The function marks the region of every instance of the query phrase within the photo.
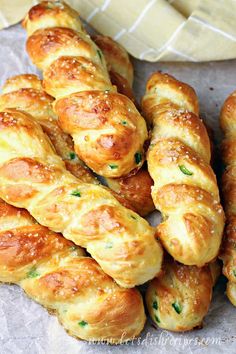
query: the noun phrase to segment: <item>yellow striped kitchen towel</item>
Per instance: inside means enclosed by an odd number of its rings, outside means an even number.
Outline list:
[[[67,0],[66,2],[78,10],[82,18],[99,32],[110,36],[124,46],[134,57],[150,61],[200,61],[219,60],[236,58],[236,0]],[[0,28],[4,28],[20,21],[31,6],[38,2],[31,0],[0,0]]]

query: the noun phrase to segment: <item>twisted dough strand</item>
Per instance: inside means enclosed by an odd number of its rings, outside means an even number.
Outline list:
[[[166,330],[176,331],[187,331],[202,325],[203,319],[207,313],[211,302],[213,286],[220,274],[220,266],[215,262],[207,266],[200,268],[193,266],[186,266],[178,263],[172,259],[166,259],[164,263],[162,274],[157,278],[153,279],[149,284],[146,294],[146,300],[148,311],[154,323],[159,327]]]
[[[0,97],[0,111],[9,108],[15,108],[20,109],[32,115],[41,126],[52,142],[58,155],[61,156],[66,165],[66,167],[71,173],[84,182],[98,184],[99,182],[91,172],[77,156],[74,151],[73,143],[71,137],[63,132],[58,125],[57,118],[52,109],[52,105],[53,99],[43,91],[40,79],[35,75],[27,74],[17,75],[7,80],[2,89],[3,94]],[[106,179],[106,182],[116,198],[121,204],[137,212],[141,215],[146,215],[155,209],[151,197],[151,190],[152,180],[147,170],[142,168],[134,175],[129,176],[125,178],[113,179]]]
[[[108,190],[98,185],[84,183],[77,179],[65,169],[64,163],[55,153],[49,141],[39,125],[28,114],[12,109],[0,113],[0,144],[1,148],[0,161],[0,196],[7,202],[13,205],[27,209],[30,213],[40,224],[48,227],[55,232],[60,232],[68,239],[85,248],[99,264],[105,272],[111,276],[121,285],[125,287],[131,287],[143,283],[157,275],[160,270],[162,259],[162,248],[155,239],[155,231],[146,221],[130,210],[121,206]]]
[[[24,111],[32,115],[41,126],[52,142],[58,155],[61,156],[66,165],[67,169],[78,178],[85,182],[98,184],[98,181],[84,164],[75,154],[72,140],[70,136],[62,131],[58,124],[57,117],[53,111],[52,106],[54,99],[43,91],[41,80],[36,75],[28,74],[21,75],[17,75],[7,80],[2,89],[2,94],[0,97],[0,112],[7,108],[16,108]]]
[[[154,73],[148,81],[146,91],[142,104],[143,110],[149,122],[153,124],[152,138],[147,158],[149,172],[154,181],[152,195],[156,208],[162,212],[163,222],[157,227],[157,232],[165,248],[175,259],[184,264],[202,266],[214,259],[218,253],[221,241],[224,224],[224,214],[219,199],[219,194],[215,176],[210,166],[210,143],[205,127],[198,116],[198,103],[196,95],[193,89],[187,85],[166,74]]]
[[[57,99],[55,110],[59,118],[60,125],[65,132],[73,136],[76,154],[93,170],[104,177],[119,177],[127,174],[131,171],[141,167],[144,160],[143,145],[148,136],[145,122],[131,101],[126,97],[117,93],[115,88],[111,84],[106,66],[105,60],[102,53],[82,28],[81,23],[77,15],[64,3],[45,1],[34,7],[30,10],[23,23],[29,35],[27,42],[27,50],[32,61],[43,71],[45,91]]]
[[[144,326],[145,316],[141,297],[137,290],[120,288],[110,277],[106,275],[92,258],[85,256],[84,251],[59,235],[36,223],[32,217],[24,210],[15,208],[0,200],[0,282],[14,283],[22,287],[27,295],[57,315],[58,319],[71,336],[88,340],[106,340],[111,343],[124,341],[138,335]]]
[[[226,294],[233,305],[236,306],[236,92],[233,92],[226,100],[224,103],[221,111],[220,120],[221,127],[225,135],[222,144],[222,158],[225,166],[225,170],[222,177],[222,188],[224,200],[224,205],[227,219],[223,247],[220,257],[223,261],[223,273],[228,279]]]

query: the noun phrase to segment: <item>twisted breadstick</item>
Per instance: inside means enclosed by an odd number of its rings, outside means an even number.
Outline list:
[[[120,45],[109,37],[101,35],[97,35],[92,37],[97,46],[101,49],[106,61],[109,72],[110,77],[112,84],[116,86],[119,93],[121,93],[128,97],[137,105],[135,101],[134,95],[132,90],[133,80],[133,67],[128,54],[126,50]]]
[[[198,102],[194,90],[189,86],[166,74],[154,73],[148,81],[146,91],[142,104],[143,110],[149,122],[153,124],[153,130],[151,142],[147,158],[149,172],[154,181],[154,186],[152,193],[154,204],[162,213],[164,220],[158,227],[157,232],[165,248],[175,259],[184,264],[202,266],[214,259],[218,253],[221,241],[224,224],[224,214],[219,199],[219,194],[215,176],[210,166],[210,143],[205,127],[198,116]]]
[[[134,289],[122,289],[109,277],[105,274],[94,260],[84,255],[84,251],[59,235],[36,223],[25,210],[15,208],[0,200],[0,282],[14,283],[22,287],[27,295],[57,315],[59,321],[70,334],[76,337],[88,340],[106,340],[111,343],[124,341],[138,335],[143,328],[145,321],[144,309],[140,294]]]
[[[208,311],[212,296],[212,289],[214,284],[220,273],[220,268],[218,264],[214,262],[210,267],[206,266],[202,268],[194,266],[186,266],[169,259],[165,261],[164,270],[160,277],[154,279],[150,283],[146,293],[146,302],[149,313],[154,323],[159,327],[167,330],[176,331],[187,331],[202,325],[202,321]]]
[[[105,180],[110,189],[111,189],[120,195],[123,195],[134,208],[141,216],[146,216],[155,209],[151,195],[151,189],[153,182],[145,166],[142,166],[141,170],[135,171],[127,176],[118,178],[105,178]],[[119,92],[127,96],[135,103],[135,100],[132,89],[133,79],[133,67],[128,54],[124,48],[110,38],[105,36],[98,35],[93,38],[95,42],[102,51],[105,57],[108,67],[111,80],[114,85],[116,85]]]
[[[51,140],[56,151],[62,158],[65,163],[68,170],[77,177],[83,181],[89,183],[94,183],[98,184],[98,181],[80,159],[75,154],[71,137],[63,132],[58,125],[57,118],[52,108],[53,98],[44,92],[42,87],[41,80],[36,75],[28,74],[14,76],[7,80],[2,89],[2,94],[0,97],[0,110],[2,111],[6,108],[15,108],[20,109],[32,115],[40,124]]]
[[[86,248],[91,255],[100,265],[104,271],[115,279],[117,283],[125,287],[132,287],[153,278],[160,270],[162,259],[162,249],[154,237],[155,231],[146,221],[130,210],[121,206],[108,190],[98,185],[84,183],[77,179],[66,170],[63,162],[55,153],[49,141],[39,125],[28,115],[13,109],[8,109],[7,111],[0,113],[0,144],[1,148],[0,161],[0,196],[6,201],[13,205],[27,209],[38,222],[56,232],[60,232],[68,239],[73,240],[76,244]]]
[[[234,306],[236,306],[236,92],[233,92],[226,100],[223,105],[220,118],[220,124],[225,136],[222,145],[222,158],[225,166],[225,170],[222,177],[222,188],[224,200],[224,205],[227,218],[227,225],[225,231],[225,237],[222,251],[220,257],[223,261],[223,273],[228,279],[226,294]]]
[[[78,15],[71,11],[69,7],[63,3],[57,2],[44,1],[30,10],[23,23],[30,36],[27,41],[27,50],[33,63],[43,70],[45,91],[57,99],[55,110],[59,118],[59,122],[63,130],[73,136],[76,153],[90,168],[100,175],[108,177],[119,177],[127,174],[132,170],[140,168],[144,160],[143,145],[148,136],[145,122],[131,101],[126,97],[117,93],[115,89],[111,84],[106,66],[105,60],[102,53],[82,28]]]
[[[57,122],[57,118],[53,112],[52,107],[52,97],[43,92],[41,82],[36,75],[28,74],[14,76],[7,80],[2,90],[4,94],[0,96],[0,111],[9,108],[17,108],[31,114],[41,125],[44,131],[50,138],[59,156],[61,156],[66,165],[67,169],[73,174],[84,182],[99,184],[98,181],[75,154],[73,146],[72,139],[60,129]],[[108,186],[115,192],[114,195],[121,204],[137,212],[141,215],[146,215],[154,210],[151,195],[151,191],[152,181],[150,176],[146,170],[140,169],[136,174],[125,178],[115,179],[105,179]]]

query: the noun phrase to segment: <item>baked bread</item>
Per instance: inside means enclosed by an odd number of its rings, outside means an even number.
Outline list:
[[[82,28],[78,15],[71,12],[68,6],[63,3],[44,1],[31,9],[22,24],[30,35],[27,41],[27,50],[32,61],[39,69],[43,70],[44,79],[43,84],[46,92],[56,98],[55,111],[59,118],[59,123],[63,130],[73,137],[76,153],[90,168],[98,174],[107,177],[121,177],[142,166],[144,159],[144,152],[143,145],[148,136],[145,121],[135,107],[132,101],[125,96],[117,93],[115,87],[111,84],[103,54]],[[77,26],[75,31],[76,22]]]
[[[129,55],[125,49],[121,45],[114,41],[110,37],[101,35],[96,35],[91,38],[101,50],[104,56],[106,61],[109,74],[112,84],[117,87],[118,92],[130,98],[135,104],[137,106],[134,95],[132,90],[133,80],[133,67]]]
[[[132,287],[150,280],[159,273],[162,260],[162,249],[155,237],[155,231],[148,222],[132,211],[122,206],[108,190],[99,185],[87,184],[79,180],[66,170],[63,161],[56,154],[49,140],[42,130],[39,124],[34,121],[30,115],[13,109],[8,109],[0,114],[0,144],[1,148],[0,161],[0,197],[10,204],[27,209],[38,222],[56,232],[61,232],[64,237],[85,248],[98,263],[105,272],[116,280],[119,285],[126,287]]]
[[[58,155],[61,156],[66,165],[67,169],[74,175],[84,182],[98,184],[99,182],[91,172],[78,157],[75,153],[71,137],[63,132],[58,125],[57,118],[52,108],[53,98],[45,93],[42,88],[41,80],[36,75],[30,74],[22,74],[9,78],[4,85],[2,90],[3,94],[0,97],[0,112],[7,108],[17,108],[31,114],[41,125],[44,131],[49,137],[53,144]],[[154,206],[151,195],[151,187],[153,182],[148,172],[142,168],[136,174],[125,178],[115,179],[105,179],[107,185],[114,191],[114,195],[122,205],[131,209],[144,216],[154,210]]]
[[[220,204],[219,193],[215,175],[210,165],[210,144],[206,129],[198,115],[198,101],[194,90],[189,86],[166,74],[154,73],[147,82],[146,93],[142,102],[143,112],[153,128],[150,146],[147,154],[148,168],[150,174],[154,181],[152,192],[153,201],[157,209],[161,211],[164,220],[157,228],[157,233],[167,251],[174,259],[186,265],[195,265],[199,267],[203,266],[216,258],[220,247],[224,225],[224,213]]]
[[[103,178],[108,186],[108,187],[120,195],[123,195],[128,202],[132,205],[139,215],[145,216],[155,210],[155,207],[151,195],[151,189],[153,185],[153,181],[148,173],[146,165],[139,170],[135,170],[127,176],[116,178]],[[119,93],[121,93],[129,97],[135,104],[137,106],[132,90],[133,80],[133,67],[128,54],[123,47],[109,37],[100,35],[97,35],[92,38],[98,46],[103,52],[107,65],[112,84],[116,86]]]
[[[212,296],[212,289],[219,272],[219,266],[215,263],[211,264],[212,273],[208,266],[200,268],[193,266],[185,266],[171,259],[167,259],[164,263],[163,272],[159,277],[151,281],[146,292],[146,302],[149,313],[155,325],[163,329],[177,332],[180,331],[187,331],[202,325],[202,322],[208,311]]]
[[[61,236],[36,223],[27,211],[13,207],[0,200],[0,282],[14,283],[22,287],[28,296],[42,305],[51,313],[56,314],[59,321],[70,335],[87,340],[103,340],[112,343],[119,343],[137,336],[143,328],[145,321],[144,309],[142,299],[137,290],[120,288],[110,277],[106,275],[95,261],[91,257],[86,257],[83,250]]]
[[[236,306],[236,90],[225,101],[222,108],[220,118],[220,123],[224,134],[224,138],[222,144],[221,154],[225,169],[222,176],[222,189],[224,201],[224,207],[226,214],[226,226],[224,236],[225,234],[222,250],[220,257],[223,261],[223,274],[227,277],[229,281],[227,285],[226,294],[233,305]]]
[[[57,117],[53,111],[52,106],[54,99],[43,91],[41,80],[36,75],[30,74],[24,74],[20,75],[17,75],[8,79],[2,89],[2,94],[0,97],[0,112],[7,108],[17,108],[31,114],[42,127],[44,131],[49,137],[58,155],[61,156],[66,165],[67,168],[70,172],[83,181],[89,183],[99,183],[95,177],[78,157],[75,153],[72,140],[70,136],[62,131],[58,124]]]

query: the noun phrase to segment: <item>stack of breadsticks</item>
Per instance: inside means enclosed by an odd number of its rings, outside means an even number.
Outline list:
[[[77,338],[118,343],[132,339],[140,334],[145,324],[145,313],[141,294],[134,287],[149,282],[146,293],[147,309],[154,323],[161,328],[176,331],[185,331],[201,325],[210,305],[213,287],[220,272],[220,267],[216,260],[220,249],[224,225],[224,213],[221,206],[216,178],[210,165],[211,147],[207,131],[199,116],[197,95],[191,87],[166,74],[155,73],[150,77],[141,105],[143,117],[139,111],[132,92],[133,73],[132,64],[124,49],[107,37],[97,36],[92,40],[83,27],[77,13],[62,2],[43,1],[31,9],[23,21],[28,37],[26,47],[31,60],[43,73],[43,82],[33,75],[19,75],[6,81],[0,100],[0,211],[1,224],[0,239],[0,281],[15,283],[21,286],[30,297],[55,313],[66,330]],[[223,254],[224,272],[229,279],[228,293],[231,301],[235,301],[234,265],[236,256],[232,247],[234,232],[225,232],[230,234]],[[163,221],[154,229],[143,217],[155,209],[162,213]],[[232,127],[228,125],[227,114],[222,114],[222,122],[229,139],[233,139]],[[226,154],[225,161],[233,170],[233,154]],[[151,130],[151,141],[147,151],[148,126]],[[233,185],[227,176],[226,193]],[[234,214],[232,202],[229,207],[229,219]],[[107,186],[102,185],[97,177],[101,175]],[[143,166],[146,158],[148,170]],[[166,250],[164,259],[162,246]]]

